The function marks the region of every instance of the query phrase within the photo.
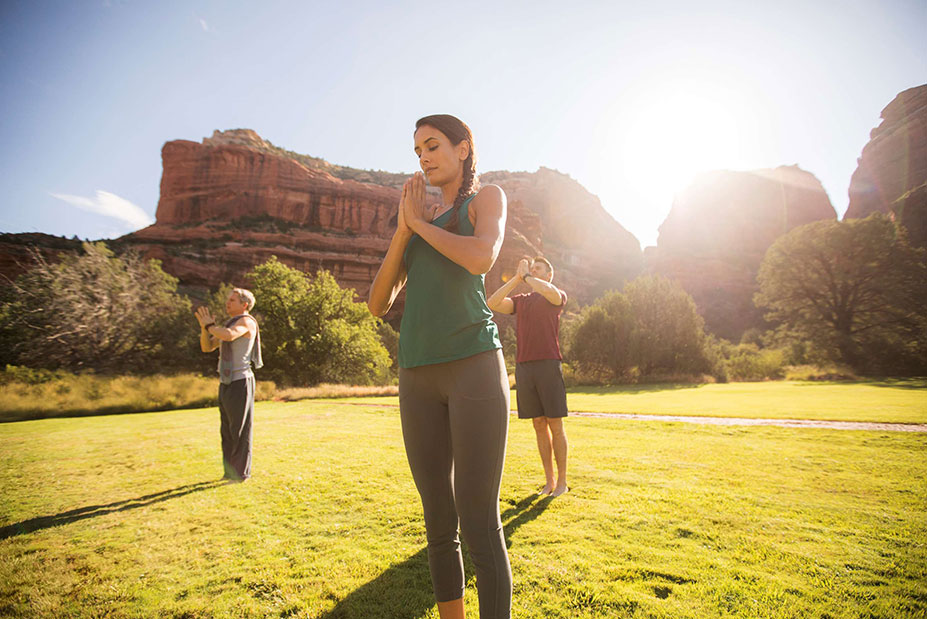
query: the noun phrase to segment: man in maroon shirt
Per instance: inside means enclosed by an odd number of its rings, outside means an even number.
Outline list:
[[[568,446],[562,419],[567,416],[566,397],[561,365],[562,357],[559,345],[559,319],[568,295],[551,283],[553,278],[553,268],[547,260],[537,256],[529,266],[528,259],[520,261],[515,275],[487,299],[489,308],[496,312],[516,315],[517,354],[516,359],[517,406],[519,418],[533,420],[539,450],[545,473],[546,483],[540,493],[558,496],[568,491],[566,478]],[[533,291],[527,294],[509,295],[522,281]],[[557,463],[557,478],[554,477],[552,454]]]

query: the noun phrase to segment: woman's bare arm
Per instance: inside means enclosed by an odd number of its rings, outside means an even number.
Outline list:
[[[489,271],[498,256],[503,241],[506,216],[506,199],[503,190],[495,185],[487,185],[471,200],[470,207],[475,216],[474,236],[457,235],[432,224],[424,219],[424,180],[419,173],[413,179],[410,199],[405,202],[405,211],[406,221],[410,229],[421,237],[440,253],[473,274],[483,274]]]
[[[406,199],[410,183],[408,180],[403,188],[397,219],[397,228],[392,238],[386,255],[371,285],[367,302],[368,308],[373,315],[380,317],[387,313],[406,282],[407,276],[403,258],[403,254],[413,234],[405,222],[403,205]]]

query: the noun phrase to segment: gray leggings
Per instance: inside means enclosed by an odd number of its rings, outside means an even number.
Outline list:
[[[423,504],[429,563],[435,597],[440,603],[463,597],[464,577],[458,530],[458,522],[476,571],[481,619],[509,619],[511,610],[512,580],[499,511],[499,496],[507,436],[510,394],[501,350],[492,350],[455,361],[400,370],[399,391],[403,437],[412,474]]]

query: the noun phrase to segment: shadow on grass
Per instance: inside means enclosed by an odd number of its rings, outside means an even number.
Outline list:
[[[218,401],[212,397],[177,404],[173,403],[154,406],[128,407],[122,404],[92,408],[76,408],[68,410],[44,411],[27,411],[5,412],[0,413],[0,423],[8,423],[48,419],[58,419],[102,416],[174,411],[179,410],[209,408],[218,406]]]
[[[361,619],[370,617],[399,616],[412,619],[424,616],[435,604],[431,584],[426,547],[404,561],[394,565],[372,580],[350,593],[328,612],[318,616],[318,619]],[[511,545],[510,535],[521,526],[537,518],[553,500],[549,497],[540,498],[532,494],[513,505],[501,514],[505,539],[507,548]],[[467,559],[465,565],[467,573],[473,574],[472,564]]]
[[[172,489],[138,497],[102,505],[95,505],[83,507],[53,515],[34,518],[0,528],[0,540],[44,529],[67,524],[81,520],[117,512],[130,510],[186,495],[195,492],[209,489],[232,482],[225,480],[216,480],[189,484]]]
[[[687,389],[695,389],[703,387],[708,383],[654,383],[652,384],[636,384],[597,386],[576,386],[567,388],[567,394],[584,395],[599,395],[632,394]]]
[[[927,389],[927,378],[919,377],[911,378],[877,378],[863,379],[831,380],[791,381],[794,386],[801,387],[815,387],[829,385],[852,385],[867,386],[887,388],[919,390]]]
[[[862,381],[861,384],[877,387],[885,387],[907,389],[927,389],[927,378],[899,378],[895,379],[889,378],[871,381]]]

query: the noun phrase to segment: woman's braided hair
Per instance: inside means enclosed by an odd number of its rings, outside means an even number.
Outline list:
[[[464,201],[479,189],[479,181],[476,171],[476,162],[477,158],[473,136],[469,127],[462,121],[451,115],[439,114],[424,117],[418,120],[415,126],[416,130],[425,125],[433,127],[445,135],[450,141],[452,145],[456,146],[466,139],[469,146],[469,154],[463,162],[463,174],[462,183],[454,202],[452,214],[444,228],[455,234],[459,232],[459,211]]]

